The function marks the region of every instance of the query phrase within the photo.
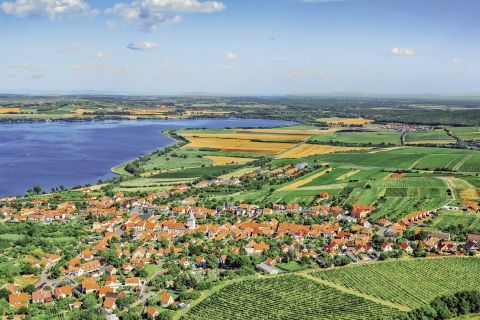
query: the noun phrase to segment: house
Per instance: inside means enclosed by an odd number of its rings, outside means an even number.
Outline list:
[[[12,293],[14,294],[10,294],[8,298],[9,304],[13,307],[17,309],[23,306],[26,306],[28,303],[30,299],[30,295],[27,293]]]
[[[52,295],[51,291],[46,291],[42,289],[41,289],[32,293],[32,302],[35,303],[47,303],[52,301]]]
[[[98,291],[99,290],[99,286],[97,282],[97,279],[93,277],[87,277],[83,279],[82,284],[82,291],[86,294]]]
[[[319,194],[319,198],[323,200],[328,199],[329,197],[329,193],[327,192],[320,192]]]
[[[400,249],[410,254],[414,253],[413,252],[413,250],[408,242],[404,242],[400,244]]]
[[[82,259],[86,261],[91,261],[93,258],[93,252],[89,250],[85,250],[81,252],[80,257]]]
[[[125,286],[134,287],[140,287],[141,285],[141,281],[139,277],[128,277],[130,278],[125,278]]]
[[[385,242],[381,244],[381,248],[383,252],[389,252],[393,251],[393,248],[391,244]]]
[[[245,250],[248,255],[258,254],[262,254],[265,250],[266,251],[270,249],[270,246],[264,242],[256,243],[256,242],[252,240],[244,247]]]
[[[103,304],[103,308],[109,313],[113,312],[116,308],[116,298],[110,297],[106,297]]]
[[[149,319],[156,319],[156,318],[159,314],[158,310],[156,308],[152,307],[147,307],[145,313],[146,317]]]
[[[368,205],[354,204],[352,207],[352,211],[351,215],[354,217],[359,219],[366,218],[368,214],[369,214],[375,209],[373,205]]]
[[[174,303],[174,300],[168,291],[164,290],[166,291],[163,291],[159,299],[162,307],[167,307]]]
[[[207,265],[205,258],[202,256],[197,256],[195,259],[195,265],[199,268],[205,268]]]
[[[70,285],[66,285],[64,286],[55,288],[54,290],[54,294],[57,299],[62,299],[71,296],[72,292],[72,288]]]

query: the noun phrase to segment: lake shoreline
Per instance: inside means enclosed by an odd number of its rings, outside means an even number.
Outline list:
[[[12,123],[0,122],[0,174],[2,182],[0,189],[0,198],[16,195],[23,195],[28,189],[38,185],[45,191],[62,186],[68,189],[79,186],[94,185],[100,181],[107,181],[119,175],[114,168],[158,150],[171,146],[176,141],[169,135],[164,135],[166,131],[179,129],[224,128],[232,127],[243,128],[275,127],[296,124],[288,121],[257,119],[228,119],[211,118],[207,119],[172,120],[174,119],[136,120],[130,121],[124,120],[52,121],[21,123]]]

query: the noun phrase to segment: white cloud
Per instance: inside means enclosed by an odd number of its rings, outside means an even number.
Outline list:
[[[72,16],[90,16],[98,14],[98,10],[91,9],[89,5],[82,0],[17,0],[13,1],[6,1],[1,3],[0,8],[4,14],[9,16],[24,17],[32,16],[36,15],[48,17],[51,21],[57,20],[63,17]]]
[[[110,53],[105,51],[98,51],[95,55],[97,58],[102,59],[107,57],[110,56]]]
[[[458,65],[462,63],[460,59],[456,58],[452,59],[452,64],[457,65]]]
[[[86,71],[105,72],[120,75],[131,75],[136,74],[136,71],[132,69],[126,68],[121,68],[115,67],[107,63],[104,63],[100,64],[76,64],[72,66],[73,69],[77,71]]]
[[[225,59],[226,58],[228,60],[235,60],[237,56],[236,55],[235,53],[231,52],[227,52],[226,55]]]
[[[389,51],[389,55],[396,56],[401,56],[412,57],[416,55],[413,49],[409,48],[401,48],[395,47],[397,48],[393,48]]]
[[[288,73],[290,77],[297,78],[303,75],[303,71],[301,69],[297,68],[291,68]]]
[[[155,49],[159,47],[159,45],[155,43],[151,42],[141,42],[143,43],[134,44],[136,43],[131,43],[128,45],[127,46],[128,49],[135,50],[141,50],[139,51]]]
[[[129,3],[117,3],[112,7],[106,10],[107,13],[117,16],[120,20],[127,24],[136,26],[145,31],[155,31],[159,26],[175,24],[182,20],[181,13],[211,13],[225,10],[225,5],[219,1],[180,0],[136,0]]]

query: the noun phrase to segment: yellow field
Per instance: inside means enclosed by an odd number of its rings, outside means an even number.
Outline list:
[[[257,160],[254,158],[249,158],[235,157],[215,156],[204,156],[203,158],[209,159],[213,161],[213,165],[217,165],[236,164],[241,164],[249,162],[253,160]]]
[[[237,170],[223,175],[218,178],[224,179],[237,178],[242,177],[242,176],[255,171],[256,170],[261,168],[259,167],[248,167],[244,168],[241,168]]]
[[[94,112],[94,110],[93,109],[77,108],[79,109],[75,109],[74,111],[76,115],[77,116],[81,116],[85,114],[85,113]]]
[[[361,170],[354,169],[352,170],[351,171],[344,174],[336,178],[336,180],[344,180],[355,174]]]
[[[283,191],[292,190],[301,187],[301,186],[309,183],[315,179],[325,174],[326,173],[334,170],[332,167],[331,169],[327,169],[306,178],[295,181],[292,183],[282,187],[283,188],[278,189],[278,191]]]
[[[471,200],[475,201],[480,200],[480,189],[471,188],[471,189],[460,190],[460,197],[465,200]]]
[[[295,145],[291,143],[281,143],[259,142],[247,140],[233,139],[204,138],[189,137],[187,139],[191,142],[183,148],[190,149],[196,149],[204,147],[216,148],[228,152],[238,152],[259,153],[276,154],[286,150],[293,147]]]
[[[305,144],[300,144],[295,147],[288,150],[278,155],[276,158],[280,159],[291,158],[301,158],[313,155],[346,151],[363,150],[370,148],[355,147],[351,147],[333,146],[327,145]]]
[[[13,113],[20,113],[21,111],[21,109],[17,107],[9,108],[4,107],[0,107],[0,114]]]
[[[243,133],[235,133],[237,132],[228,133],[202,134],[196,133],[187,132],[181,134],[188,139],[191,137],[196,138],[207,138],[226,139],[249,140],[274,141],[303,141],[309,138],[311,135],[300,135],[278,134],[265,134]]]
[[[411,145],[428,144],[453,144],[456,142],[453,140],[427,140],[423,141],[416,141],[408,142],[404,143],[407,145]]]
[[[361,125],[373,122],[373,120],[366,119],[362,118],[344,118],[332,117],[330,118],[319,118],[315,120],[318,122],[324,122],[333,125],[339,125],[343,124],[348,125]]]

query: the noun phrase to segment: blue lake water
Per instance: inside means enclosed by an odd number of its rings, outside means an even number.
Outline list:
[[[0,124],[0,197],[24,194],[27,189],[37,185],[41,186],[43,190],[49,191],[51,187],[57,187],[61,185],[68,187],[90,183],[95,183],[100,179],[104,180],[112,177],[111,167],[149,152],[172,144],[172,140],[162,135],[160,131],[169,129],[188,128],[255,127],[266,127],[290,124],[289,122],[268,120],[248,119],[201,119],[199,120],[149,120],[125,121],[60,122]]]

